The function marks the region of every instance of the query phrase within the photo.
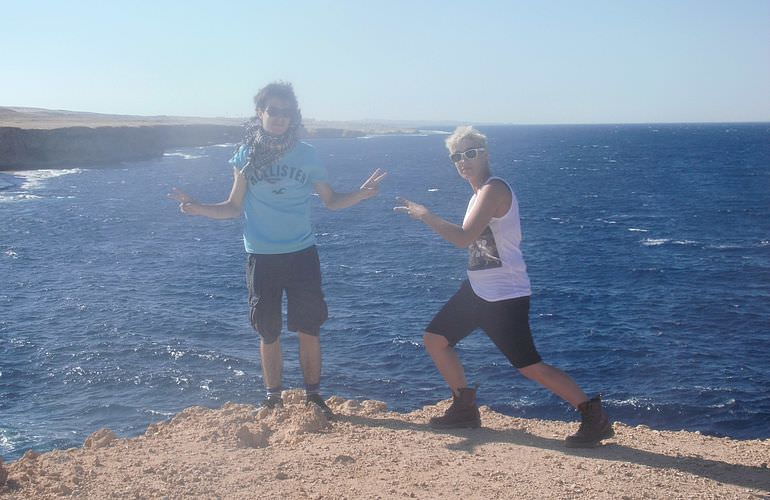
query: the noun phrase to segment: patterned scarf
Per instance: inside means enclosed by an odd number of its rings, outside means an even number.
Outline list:
[[[258,173],[276,161],[284,154],[295,146],[298,140],[298,131],[301,125],[301,112],[297,110],[286,132],[280,136],[272,136],[263,129],[261,120],[257,115],[244,124],[245,130],[244,139],[236,146],[236,151],[243,145],[250,147],[249,159],[246,164],[240,171],[248,176]]]

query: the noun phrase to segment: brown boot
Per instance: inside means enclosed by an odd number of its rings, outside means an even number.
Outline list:
[[[597,396],[577,406],[582,416],[582,420],[578,431],[574,434],[566,438],[565,443],[567,447],[574,448],[590,448],[595,446],[602,440],[614,436],[614,431],[610,420],[607,414],[602,407],[600,396]]]
[[[453,402],[443,416],[430,418],[429,426],[436,429],[465,428],[477,428],[481,426],[480,415],[476,402],[476,389],[466,388],[460,388],[457,393],[453,393]]]

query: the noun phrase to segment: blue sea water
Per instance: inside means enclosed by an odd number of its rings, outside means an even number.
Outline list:
[[[626,423],[744,438],[770,438],[770,124],[710,125],[542,126],[486,127],[495,172],[512,183],[519,199],[524,235],[523,248],[533,286],[532,325],[538,349],[546,360],[570,373],[589,393],[601,392],[613,417]],[[258,403],[263,395],[257,337],[247,322],[243,254],[239,220],[215,221],[184,216],[165,195],[175,185],[206,201],[220,201],[230,190],[229,145],[174,150],[158,160],[94,169],[46,170],[0,174],[0,457],[16,459],[26,450],[79,446],[88,435],[103,426],[129,437],[191,405],[218,407],[227,401]],[[379,197],[344,211],[328,212],[318,202],[313,214],[331,317],[323,329],[324,393],[382,400],[397,411],[408,411],[450,396],[420,343],[423,328],[463,279],[466,256],[419,223],[391,211],[397,194],[421,202],[448,219],[460,222],[470,190],[447,159],[441,134],[312,141],[328,164],[332,184],[339,190],[353,190],[376,167],[390,171]],[[483,334],[475,334],[458,346],[470,380],[480,385],[480,402],[509,415],[569,420],[577,418],[569,405],[517,374]],[[295,335],[285,333],[285,386],[302,387]]]

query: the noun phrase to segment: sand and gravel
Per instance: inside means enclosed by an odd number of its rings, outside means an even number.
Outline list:
[[[151,424],[143,436],[123,440],[106,428],[92,434],[81,447],[38,454],[30,450],[23,458],[0,466],[0,496],[7,499],[76,498],[305,498],[334,499],[357,498],[416,498],[467,499],[523,498],[678,499],[770,498],[770,439],[742,441],[704,436],[696,433],[659,431],[616,423],[616,437],[593,449],[576,450],[563,447],[563,437],[576,429],[577,424],[508,417],[482,407],[483,429],[434,431],[426,425],[428,418],[445,410],[448,400],[408,414],[389,412],[383,402],[347,400],[333,396],[326,401],[339,417],[330,423],[317,408],[305,406],[301,390],[285,392],[285,409],[269,410],[229,402],[217,410],[191,406],[168,421]]]

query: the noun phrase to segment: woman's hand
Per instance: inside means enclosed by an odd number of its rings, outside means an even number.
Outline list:
[[[400,205],[393,208],[394,211],[400,213],[405,213],[414,219],[421,220],[431,212],[424,206],[401,197],[397,197],[397,201]]]
[[[370,198],[377,195],[379,191],[379,183],[387,176],[387,172],[383,171],[378,168],[371,175],[360,187],[359,194],[362,200]]]

